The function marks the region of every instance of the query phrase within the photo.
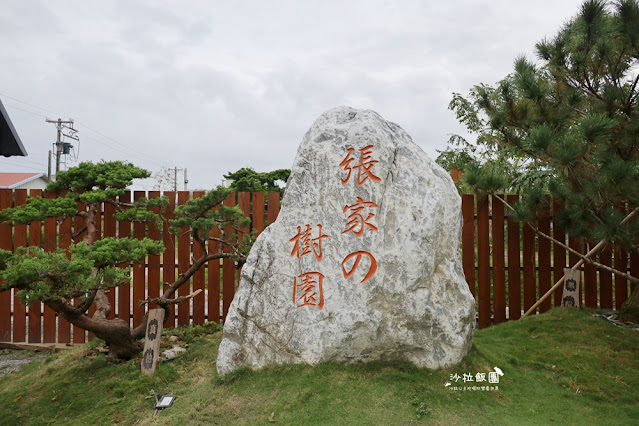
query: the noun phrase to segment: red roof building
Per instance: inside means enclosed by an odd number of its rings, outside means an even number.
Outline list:
[[[47,185],[47,175],[44,173],[0,173],[0,189],[44,189]]]

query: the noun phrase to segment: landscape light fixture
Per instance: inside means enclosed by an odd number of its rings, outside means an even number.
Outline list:
[[[154,393],[155,400],[156,400],[154,417],[157,415],[158,411],[166,408],[171,407],[177,396],[173,395],[159,395]]]

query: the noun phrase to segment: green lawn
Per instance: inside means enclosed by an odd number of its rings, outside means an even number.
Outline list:
[[[28,365],[18,372],[0,379],[0,418],[3,424],[153,424],[153,399],[148,396],[151,391],[179,395],[172,408],[159,413],[155,421],[162,424],[270,424],[270,420],[282,424],[595,424],[638,424],[639,417],[639,332],[615,326],[592,316],[593,311],[555,309],[546,314],[477,331],[472,351],[459,366],[437,371],[419,370],[405,363],[344,365],[324,364],[313,367],[302,365],[273,367],[256,372],[243,371],[221,379],[215,374],[215,357],[222,334],[211,326],[176,331],[189,345],[188,353],[173,361],[161,364],[154,377],[140,376],[140,359],[122,364],[111,364],[89,344]],[[494,366],[504,371],[497,390],[454,390],[455,387],[493,385],[450,380],[450,376],[494,371]]]

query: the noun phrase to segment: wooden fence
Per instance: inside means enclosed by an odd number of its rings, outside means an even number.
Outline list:
[[[563,269],[576,264],[579,257],[546,238],[538,238],[532,229],[507,217],[503,203],[495,198],[486,196],[462,195],[463,226],[462,239],[462,257],[464,272],[470,289],[477,301],[479,326],[484,327],[510,320],[518,319],[563,276]],[[619,310],[635,286],[630,286],[627,280],[587,263],[583,268],[580,289],[580,304],[592,308]],[[550,202],[548,207],[532,225],[578,252],[585,253],[598,243],[567,237],[558,223],[556,213],[560,208],[557,202]],[[629,273],[635,277],[639,277],[639,256],[633,254],[629,255],[619,248],[608,245],[592,258],[600,263]],[[544,313],[554,306],[559,306],[562,293],[561,287],[534,312]],[[511,205],[519,199],[517,195],[500,196]]]
[[[532,230],[506,217],[503,205],[495,199],[462,195],[463,226],[462,245],[463,268],[469,287],[477,301],[480,328],[518,318],[563,275],[563,268],[578,261],[576,256],[546,239],[537,239]],[[98,223],[100,237],[147,237],[163,241],[166,249],[162,255],[149,256],[145,264],[133,265],[132,283],[108,291],[113,310],[110,317],[123,319],[134,326],[138,325],[146,309],[137,301],[160,295],[163,282],[170,283],[190,267],[192,258],[200,256],[198,244],[192,244],[189,233],[169,234],[168,229],[116,221],[112,204],[105,204],[101,212],[102,220]],[[180,297],[199,289],[205,290],[189,302],[178,305],[175,313],[168,318],[168,326],[198,324],[208,321],[223,322],[233,297],[239,276],[235,263],[229,259],[210,262],[177,291]],[[13,290],[0,292],[0,341],[39,343],[82,343],[93,336],[75,327],[38,302],[26,308],[20,304]],[[42,247],[47,251],[68,247],[78,231],[83,227],[82,219],[78,217],[58,224],[55,219],[12,227],[0,224],[0,248],[7,250],[28,246]],[[586,306],[617,310],[632,291],[627,281],[587,265],[583,270],[581,300]],[[251,229],[261,232],[268,223],[274,222],[279,212],[280,202],[279,193],[234,193],[225,200],[224,205],[238,205],[252,221]],[[597,257],[600,262],[627,271],[639,278],[639,257],[627,254],[616,248],[606,248]],[[589,245],[581,241],[566,238],[549,209],[546,215],[535,224],[542,231],[584,253]],[[4,190],[0,191],[0,210],[24,204],[27,198],[26,190]],[[184,192],[164,192],[170,200],[167,217],[171,219],[174,206],[183,204],[191,197],[202,197],[204,191]],[[144,197],[155,198],[161,196],[158,191],[135,191],[120,198],[126,202]],[[561,290],[537,310],[543,313],[560,302]],[[32,190],[29,196],[40,196],[42,191]],[[514,202],[517,196],[507,196],[508,202]],[[217,250],[216,243],[209,242],[211,250]],[[76,242],[82,238],[81,234],[75,237]]]

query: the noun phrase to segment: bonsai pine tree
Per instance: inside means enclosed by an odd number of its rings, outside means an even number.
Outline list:
[[[282,193],[285,190],[276,184],[277,181],[281,181],[286,182],[290,174],[290,169],[280,169],[269,172],[257,172],[250,168],[242,168],[232,173],[225,174],[224,178],[232,180],[231,188],[238,192],[246,191],[247,192],[278,192]]]
[[[523,222],[534,218],[542,205],[547,202],[546,194],[550,194],[564,204],[559,223],[573,237],[584,237],[593,242],[603,241],[616,244],[627,252],[639,253],[639,154],[638,70],[639,62],[639,6],[636,0],[621,0],[611,5],[604,1],[587,0],[578,12],[553,38],[543,40],[536,45],[537,63],[521,56],[515,60],[514,72],[493,87],[482,84],[473,87],[468,100],[455,93],[451,106],[459,120],[478,136],[477,142],[485,151],[517,166],[517,171],[529,177],[521,187],[522,201],[513,206],[512,215]],[[463,178],[466,184],[476,190],[494,193],[514,186],[492,161],[478,161],[466,169]],[[622,309],[621,319],[639,321],[639,285]],[[637,279],[621,271],[613,270],[636,283]]]
[[[4,281],[2,290],[15,288],[22,301],[27,304],[40,300],[73,325],[92,332],[98,337],[108,342],[110,354],[119,359],[130,359],[143,349],[138,341],[145,336],[146,316],[137,328],[131,329],[129,323],[120,319],[107,319],[112,309],[105,290],[130,281],[130,270],[117,265],[142,263],[146,256],[161,253],[164,249],[162,243],[145,238],[141,240],[130,238],[110,238],[97,239],[97,224],[99,208],[102,203],[110,203],[116,207],[116,219],[144,223],[159,221],[160,217],[149,209],[155,206],[161,210],[168,202],[167,198],[141,199],[132,204],[116,201],[134,179],[149,177],[149,172],[127,163],[117,162],[84,163],[59,174],[57,181],[51,183],[46,190],[57,192],[60,196],[52,199],[40,197],[29,198],[26,205],[1,211],[0,219],[13,223],[25,224],[51,217],[61,220],[78,216],[84,219],[83,240],[71,246],[68,251],[60,249],[48,253],[37,247],[22,248],[13,253],[0,250],[0,276]],[[219,188],[176,209],[173,230],[187,226],[201,245],[209,238],[214,227],[221,226],[219,252],[210,253],[203,246],[202,256],[194,262],[193,266],[173,283],[169,283],[161,297],[151,301],[166,309],[188,298],[171,299],[177,289],[209,260],[228,257],[241,261],[246,257],[247,245],[238,244],[232,231],[246,224],[240,209],[220,205],[230,191]],[[81,303],[72,304],[72,299],[81,297]],[[89,308],[94,305],[96,311],[89,316]]]

